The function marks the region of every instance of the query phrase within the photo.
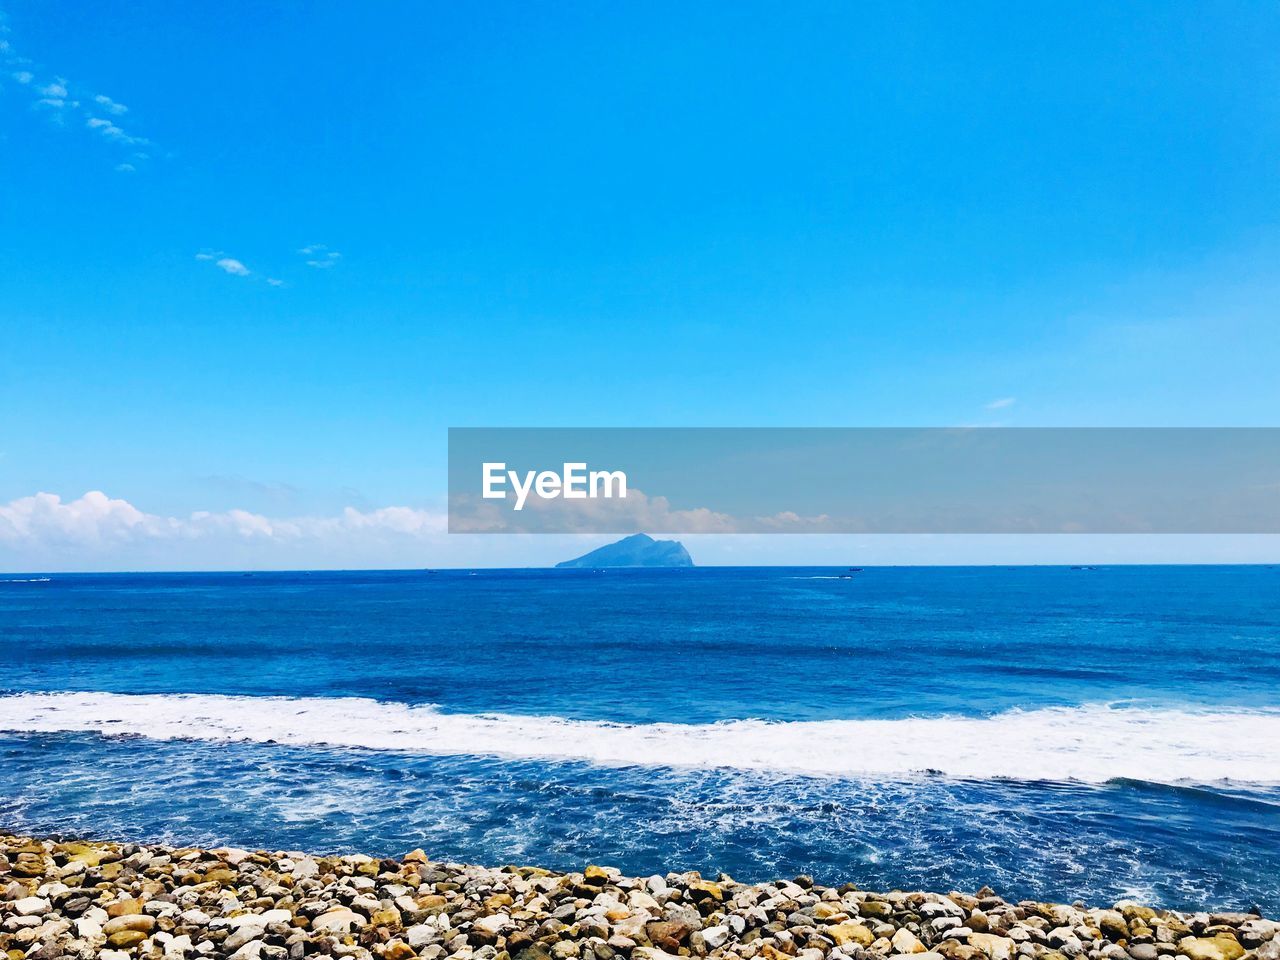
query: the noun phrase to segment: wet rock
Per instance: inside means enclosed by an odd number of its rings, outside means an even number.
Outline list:
[[[1220,934],[1211,938],[1184,937],[1178,944],[1177,953],[1192,960],[1237,960],[1244,955],[1245,950],[1237,940],[1225,934]]]
[[[52,908],[52,904],[46,899],[40,897],[30,896],[16,901],[12,905],[15,913],[19,916],[29,916],[42,915],[49,912]]]
[[[990,960],[1009,960],[1015,949],[1015,945],[1012,939],[987,933],[972,932],[968,938],[969,945],[978,949]]]
[[[1240,943],[1247,948],[1251,949],[1256,948],[1267,942],[1274,940],[1280,933],[1280,922],[1254,917],[1249,917],[1239,924],[1238,931]]]
[[[421,850],[399,860],[230,849],[215,851],[112,843],[46,842],[0,834],[0,960],[308,960],[328,957],[364,960],[948,960],[1280,960],[1280,924],[1252,913],[1160,911],[1127,901],[1109,909],[1035,902],[1007,903],[991,891],[937,893],[863,892],[851,885],[828,889],[807,876],[755,886],[689,872],[630,879],[611,867],[589,865],[580,873],[560,874],[532,867],[488,868],[431,861]]]
[[[919,912],[921,916],[931,919],[939,917],[949,917],[964,918],[965,910],[951,899],[943,897],[935,900],[928,900],[920,905]]]
[[[107,941],[111,946],[121,949],[128,949],[141,943],[147,939],[147,934],[139,930],[122,930],[108,936]]]
[[[832,939],[837,946],[845,946],[851,944],[868,947],[874,942],[875,938],[870,929],[861,923],[849,921],[844,923],[834,925],[826,928],[823,932]]]
[[[644,933],[652,945],[674,953],[693,930],[694,926],[685,920],[681,919],[650,922],[644,925]]]
[[[113,918],[132,914],[137,914],[141,913],[142,905],[141,901],[133,898],[123,898],[114,901],[108,905],[106,909],[108,916]]]
[[[906,955],[927,952],[927,949],[917,936],[908,929],[904,927],[899,929],[891,936],[890,945],[895,955]]]
[[[353,927],[363,925],[365,918],[349,909],[339,908],[321,914],[311,921],[311,929],[318,933],[333,933],[342,934],[349,933]]]
[[[694,903],[709,899],[719,902],[723,900],[724,896],[721,888],[718,884],[706,881],[697,880],[689,883],[687,887],[688,896]]]
[[[156,927],[156,918],[143,914],[130,914],[115,917],[107,921],[103,926],[103,931],[109,939],[116,933],[123,931],[138,931],[149,935]]]

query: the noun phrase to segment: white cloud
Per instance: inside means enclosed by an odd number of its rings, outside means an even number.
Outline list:
[[[33,90],[39,95],[35,102],[35,106],[47,109],[52,120],[61,126],[65,121],[63,115],[64,110],[74,110],[80,106],[79,101],[69,99],[69,95],[65,80],[58,78],[48,83],[37,85]]]
[[[307,258],[305,261],[308,266],[318,269],[328,269],[335,266],[342,256],[340,252],[329,249],[325,244],[312,244],[300,248],[297,252]]]
[[[122,499],[93,490],[70,502],[46,492],[0,504],[0,570],[25,572],[71,570],[321,569],[548,566],[616,539],[617,535],[448,535],[444,512],[399,506],[370,510],[346,509],[336,515],[275,518],[245,510],[199,511],[186,517],[153,515]],[[709,534],[680,536],[699,564],[769,565],[988,564],[1033,563],[1274,563],[1280,559],[1280,535],[822,535]]]
[[[985,409],[990,410],[995,410],[1009,408],[1016,403],[1016,397],[1005,397],[990,401],[985,405]]]
[[[0,571],[355,569],[546,565],[586,552],[590,538],[568,536],[510,537],[448,535],[445,512],[406,506],[391,506],[378,509],[347,508],[335,514],[276,517],[246,510],[198,511],[184,517],[152,514],[125,500],[94,490],[70,501],[46,492],[0,504]]]
[[[18,55],[13,46],[7,39],[0,38],[0,67],[7,68],[10,76],[20,85],[29,89],[33,108],[38,109],[50,122],[59,127],[68,127],[68,120],[84,119],[87,128],[95,131],[112,144],[126,147],[147,143],[146,138],[129,133],[112,120],[104,119],[101,114],[118,117],[128,112],[127,106],[106,95],[88,91],[59,75],[42,79],[37,76],[37,67],[28,59]],[[135,153],[129,160],[118,162],[114,169],[125,172],[137,171],[137,161],[147,159]],[[7,26],[0,23],[0,33],[9,33]]]
[[[99,94],[93,97],[95,103],[106,112],[115,115],[120,115],[126,113],[128,109],[125,105],[117,102],[108,96]]]
[[[516,514],[493,502],[462,496],[454,497],[453,529],[458,532],[528,534],[569,533],[577,535],[607,531],[656,531],[689,535],[772,533],[840,534],[849,532],[851,524],[863,528],[855,520],[827,515],[804,515],[788,510],[768,515],[738,516],[704,507],[676,509],[665,496],[650,496],[635,488],[629,488],[625,498],[604,498],[568,501],[562,498],[546,499],[530,496],[521,513]]]
[[[196,261],[209,262],[228,274],[243,277],[250,276],[252,272],[243,262],[235,258],[227,256],[221,251],[217,251],[205,249],[195,255]]]
[[[95,543],[107,539],[133,535],[147,528],[160,532],[154,523],[161,518],[150,518],[124,500],[112,499],[98,491],[91,491],[76,500],[64,504],[58,495],[43,493],[15,500],[0,508],[0,542],[19,542],[26,541]]]
[[[227,273],[236,276],[248,276],[251,272],[242,262],[234,258],[228,257],[224,257],[217,260],[215,265]]]
[[[129,135],[123,129],[113,122],[99,117],[89,117],[85,123],[88,128],[95,130],[107,139],[118,143],[130,145],[137,145],[147,143],[145,139]]]
[[[289,518],[272,518],[238,508],[220,512],[197,511],[184,518],[146,513],[126,500],[109,497],[101,491],[90,491],[75,500],[63,501],[60,495],[42,492],[0,505],[0,545],[36,547],[76,546],[89,547],[141,541],[173,542],[225,538],[287,542],[340,539],[353,533],[421,537],[443,533],[447,526],[445,514],[396,505],[365,512],[349,506],[336,516],[305,516]]]
[[[209,262],[229,275],[240,277],[251,277],[275,288],[287,286],[286,281],[276,277],[257,275],[240,259],[226,255],[223,251],[206,248],[195,254],[195,260],[203,262]]]
[[[206,248],[195,254],[195,259],[199,261],[211,262],[229,274],[244,277],[254,276],[255,280],[265,283],[275,289],[290,286],[289,282],[282,278],[261,273],[255,274],[240,260],[226,255],[220,250]],[[341,254],[335,251],[330,251],[320,244],[301,248],[298,252],[310,257],[307,261],[308,266],[324,269],[335,265]]]

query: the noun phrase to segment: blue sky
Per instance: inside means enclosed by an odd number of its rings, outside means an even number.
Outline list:
[[[431,526],[444,498],[445,428],[464,425],[1274,425],[1277,406],[1280,176],[1280,8],[1267,3],[1079,5],[810,4],[474,5],[300,3],[191,5],[2,0],[4,52],[0,84],[0,335],[0,530],[0,567],[259,565],[502,562],[560,548],[451,542]],[[420,525],[350,519],[339,536],[321,524],[282,554],[228,517],[338,519],[348,508],[362,519],[405,507]],[[178,532],[139,548],[140,523],[80,497],[95,490]],[[181,527],[199,510],[232,528],[223,538]]]

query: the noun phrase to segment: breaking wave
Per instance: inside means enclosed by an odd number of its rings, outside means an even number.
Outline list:
[[[1168,709],[1105,704],[1006,711],[985,717],[944,716],[923,718],[802,721],[731,720],[707,724],[656,723],[632,724],[542,716],[446,713],[435,707],[355,698],[303,698],[206,695],[140,695],[87,693],[28,693],[0,696],[0,731],[28,733],[91,732],[106,736],[137,736],[161,740],[234,741],[344,747],[438,755],[585,761],[601,765],[729,768],[837,776],[899,776],[930,772],[957,778],[1104,781],[1129,778],[1164,783],[1231,781],[1264,784],[1280,783],[1280,710]]]

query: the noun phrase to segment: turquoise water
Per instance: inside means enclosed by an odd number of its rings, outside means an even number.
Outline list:
[[[141,839],[395,853],[418,845],[447,858],[568,867],[601,860],[638,873],[690,867],[752,880],[801,872],[864,886],[974,889],[988,883],[1010,897],[1103,901],[1132,896],[1180,907],[1280,907],[1280,570],[1268,567],[1126,567],[1085,570],[1053,568],[744,569],[152,575],[0,576],[0,825]]]

